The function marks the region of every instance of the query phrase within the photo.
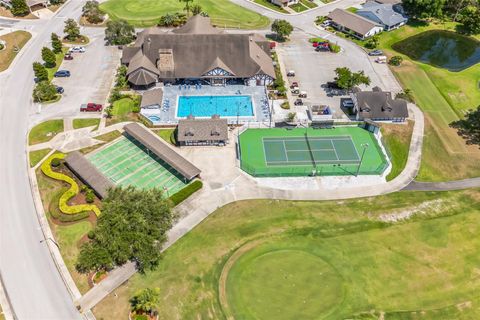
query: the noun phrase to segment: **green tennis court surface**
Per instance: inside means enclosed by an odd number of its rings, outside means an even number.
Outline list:
[[[155,188],[165,190],[166,187],[170,196],[186,186],[180,174],[152,153],[149,153],[145,147],[140,143],[132,138],[123,137],[112,144],[89,155],[87,157],[104,175],[117,185],[124,186],[132,185],[140,189],[151,189]]]
[[[248,129],[239,136],[239,150],[242,169],[253,176],[293,176],[324,175],[355,175],[360,165],[359,174],[374,175],[379,175],[387,168],[388,163],[384,154],[380,147],[376,138],[372,133],[359,127],[345,127],[330,129],[315,129],[311,128],[285,129]],[[361,156],[365,152],[363,160],[360,164]]]

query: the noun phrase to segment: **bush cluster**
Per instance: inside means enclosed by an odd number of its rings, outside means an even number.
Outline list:
[[[203,187],[203,183],[199,180],[195,180],[195,181],[188,185],[184,188],[171,196],[170,195],[170,200],[172,201],[175,206],[179,204],[185,200],[189,197],[194,193],[199,190]]]
[[[68,205],[68,201],[76,195],[77,195],[79,191],[79,187],[75,180],[68,176],[64,174],[57,172],[53,171],[51,165],[55,158],[56,159],[62,160],[65,158],[65,154],[59,153],[55,153],[48,158],[41,166],[41,171],[47,176],[53,179],[63,181],[69,184],[70,188],[65,192],[61,196],[58,203],[60,211],[65,214],[77,214],[82,213],[86,211],[92,211],[98,216],[100,215],[100,211],[97,206],[88,204],[82,205],[78,205],[72,206]]]

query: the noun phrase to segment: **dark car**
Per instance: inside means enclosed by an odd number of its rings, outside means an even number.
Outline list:
[[[369,51],[368,55],[373,56],[380,56],[384,54],[383,51],[379,50],[374,50],[370,52]]]
[[[57,71],[54,75],[54,77],[70,77],[70,72],[67,70],[61,70]]]
[[[63,94],[64,92],[64,88],[59,86],[56,86],[56,92],[60,94]]]
[[[335,81],[331,82],[327,82],[326,84],[326,87],[330,89],[342,89],[338,86],[337,82],[333,82]]]
[[[101,104],[89,103],[85,104],[82,104],[80,108],[80,111],[83,112],[98,112],[102,111],[103,108]]]
[[[74,59],[72,55],[68,53],[64,56],[64,60],[73,60]]]
[[[294,105],[299,106],[303,105],[303,100],[301,99],[297,99],[294,101]]]

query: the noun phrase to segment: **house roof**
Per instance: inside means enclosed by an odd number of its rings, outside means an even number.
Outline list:
[[[74,151],[67,156],[65,160],[67,165],[76,175],[93,189],[100,197],[105,198],[107,194],[109,189],[115,187],[114,183],[101,173],[84,155],[77,151]]]
[[[201,171],[190,162],[180,155],[164,142],[157,136],[143,126],[137,123],[131,123],[124,126],[125,131],[132,137],[140,142],[161,159],[167,163],[189,181],[199,175]]]
[[[47,4],[47,0],[27,0],[27,5],[30,7],[40,4],[42,4],[46,5]]]
[[[402,0],[375,0],[375,2],[382,4],[393,4],[391,5],[401,4],[402,2]]]
[[[353,99],[357,110],[362,118],[372,119],[395,118],[408,118],[408,113],[407,102],[402,99],[392,99],[392,95],[391,92],[375,91],[363,91],[361,92],[352,93]]]
[[[155,89],[144,92],[142,96],[141,104],[140,107],[142,108],[158,104],[159,105],[161,105],[162,100],[163,96],[163,90],[159,88]]]
[[[176,78],[183,79],[204,77],[206,73],[214,67],[219,67],[239,78],[248,78],[260,74],[265,74],[275,79],[275,72],[269,50],[269,41],[260,35],[250,34],[230,34],[224,33],[210,26],[206,27],[210,20],[204,17],[194,16],[189,20],[185,26],[169,32],[154,31],[150,28],[139,34],[134,46],[138,51],[129,48],[122,56],[122,63],[129,64],[128,75],[141,67],[159,75],[160,78]],[[157,63],[162,55],[166,59],[165,52],[170,52],[171,57],[167,59],[169,63],[167,67]],[[129,81],[134,84],[138,83],[129,77]]]
[[[227,119],[215,118],[210,119],[185,119],[179,120],[178,125],[177,139],[179,142],[198,141],[224,141],[228,139],[228,124]]]
[[[377,26],[377,24],[365,18],[353,13],[347,11],[342,9],[337,8],[328,14],[328,18],[329,18],[334,22],[356,32],[361,35],[364,35]]]
[[[358,10],[356,14],[364,17],[367,19],[372,19],[372,21],[388,26],[394,26],[403,22],[406,22],[408,19],[401,14],[397,12],[393,9],[393,5],[388,3],[383,4],[372,1],[367,1],[363,6],[363,8]]]
[[[144,86],[149,85],[156,82],[157,78],[157,75],[148,71],[144,69],[137,69],[137,70],[133,72],[128,75],[128,81],[137,85],[142,85]]]

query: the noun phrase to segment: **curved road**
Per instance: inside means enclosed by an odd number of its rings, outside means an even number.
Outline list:
[[[73,305],[72,299],[58,272],[45,242],[41,243],[43,236],[36,213],[29,182],[25,147],[28,128],[28,115],[32,110],[31,95],[33,88],[33,79],[32,62],[40,59],[40,49],[49,42],[51,32],[62,34],[64,17],[78,17],[81,11],[82,1],[70,0],[53,19],[15,22],[14,28],[32,26],[33,37],[21,52],[8,72],[0,73],[0,125],[1,149],[4,153],[0,168],[0,179],[2,186],[0,194],[0,271],[4,281],[4,285],[17,319],[81,319],[80,315]]]

